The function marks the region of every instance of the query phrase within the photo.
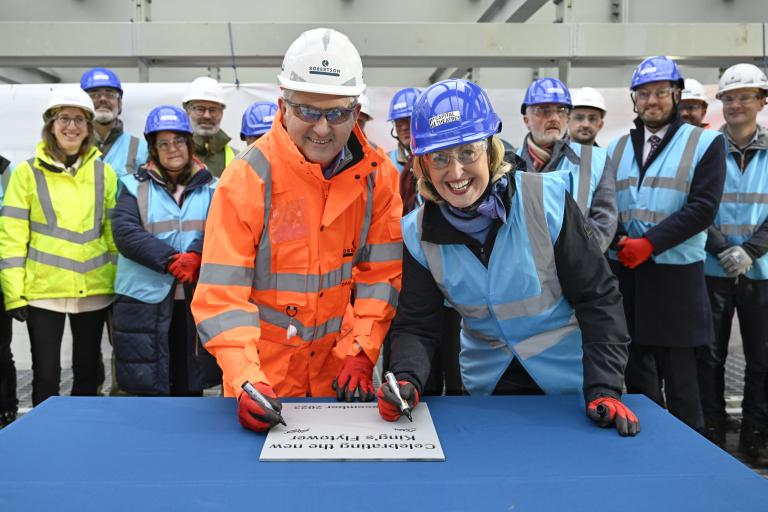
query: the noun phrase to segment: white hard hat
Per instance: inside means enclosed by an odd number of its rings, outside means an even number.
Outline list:
[[[223,92],[221,86],[215,79],[208,77],[198,77],[190,83],[182,102],[184,104],[190,101],[208,101],[218,103],[226,107],[226,103],[223,96]]]
[[[681,93],[681,100],[698,100],[708,104],[708,101],[704,87],[700,82],[694,79],[688,78],[684,80],[684,87]]]
[[[95,114],[93,102],[89,95],[78,86],[72,85],[65,85],[56,88],[51,91],[47,105],[43,114],[44,122],[47,118],[49,111],[55,108],[70,107],[75,107],[84,110],[92,118]]]
[[[768,91],[768,79],[765,74],[757,67],[751,64],[741,63],[730,67],[724,72],[719,81],[718,87],[717,98],[719,99],[722,94],[728,91],[743,88],[758,88]]]
[[[583,87],[583,88],[571,90],[571,99],[573,108],[580,107],[588,107],[597,109],[606,112],[607,110],[604,98],[596,89],[589,87]]]
[[[364,93],[358,97],[358,102],[361,106],[361,113],[367,115],[370,121],[374,119],[370,110],[370,102],[368,96]]]
[[[343,96],[359,96],[365,89],[362,62],[358,51],[349,39],[344,34],[328,28],[316,28],[302,33],[290,46],[285,54],[278,80],[282,88],[296,91]]]

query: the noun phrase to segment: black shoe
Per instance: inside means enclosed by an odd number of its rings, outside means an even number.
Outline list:
[[[705,419],[705,425],[704,436],[710,441],[722,449],[725,449],[726,433],[726,420],[718,418],[719,419]]]
[[[725,425],[726,431],[734,433],[739,432],[741,425],[741,420],[733,415],[726,414]]]
[[[0,412],[0,428],[7,426],[15,420],[17,416],[17,410],[12,410],[10,411],[4,411]]]
[[[768,463],[768,429],[762,428],[746,419],[742,421],[742,426],[739,441],[739,451],[754,463]]]

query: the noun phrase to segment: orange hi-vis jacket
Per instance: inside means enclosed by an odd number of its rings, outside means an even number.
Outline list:
[[[356,125],[346,147],[354,158],[343,170],[327,181],[319,165],[307,162],[282,126],[282,116],[279,111],[270,131],[228,165],[218,184],[207,219],[201,274],[191,306],[202,342],[223,369],[224,396],[239,396],[243,381],[268,383],[279,396],[333,396],[332,384],[346,355],[356,355],[362,349],[374,363],[396,308],[402,273],[401,201],[398,189],[398,173],[391,163],[372,147]],[[350,298],[354,289],[354,307]]]

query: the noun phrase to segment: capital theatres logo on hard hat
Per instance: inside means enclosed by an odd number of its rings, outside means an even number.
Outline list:
[[[455,122],[461,120],[461,115],[460,111],[456,110],[442,113],[432,117],[429,120],[429,124],[431,129],[447,123]]]
[[[332,76],[336,77],[340,76],[341,70],[337,68],[329,67],[329,61],[324,59],[319,66],[309,66],[309,74]]]

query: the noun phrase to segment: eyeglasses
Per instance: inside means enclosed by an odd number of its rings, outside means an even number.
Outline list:
[[[169,140],[158,141],[154,144],[158,151],[165,152],[171,150],[171,145],[175,149],[181,147],[186,147],[187,143],[187,138],[180,136]]]
[[[294,114],[301,120],[307,123],[317,123],[323,116],[330,125],[337,125],[342,124],[348,121],[355,110],[356,103],[349,108],[336,107],[329,109],[320,109],[304,104],[296,104],[284,98],[282,99],[291,107]]]
[[[692,103],[694,104],[680,104],[678,108],[682,111],[687,111],[691,112],[698,111],[703,109],[703,105],[696,103]]]
[[[643,89],[635,91],[632,93],[636,101],[647,101],[653,95],[657,99],[664,99],[670,96],[675,89],[674,87],[667,87],[663,88],[660,88],[652,91]]]
[[[597,124],[601,120],[601,116],[597,114],[592,114],[576,113],[572,113],[570,117],[573,120],[579,123],[583,122],[586,120],[591,124]]]
[[[466,144],[451,150],[441,151],[437,151],[425,154],[424,157],[431,169],[440,170],[448,167],[452,159],[456,160],[461,165],[468,165],[477,161],[480,157],[488,148],[488,140],[482,140],[475,142]]]
[[[102,97],[113,100],[118,98],[120,95],[118,91],[109,89],[104,90],[94,90],[88,91],[88,94],[91,99],[96,100]]]
[[[61,127],[66,127],[73,123],[77,127],[82,127],[86,125],[87,121],[85,117],[80,116],[74,117],[63,116],[59,116],[54,119]]]
[[[750,104],[760,98],[760,95],[756,94],[745,94],[747,93],[736,96],[728,95],[724,95],[720,97],[721,102],[725,105],[730,105],[737,102],[742,105]]]
[[[223,113],[224,108],[219,106],[215,106],[209,107],[198,105],[193,105],[188,108],[197,115],[203,116],[208,112],[212,117],[220,115]]]
[[[548,118],[554,115],[559,117],[563,117],[567,116],[569,112],[569,108],[563,105],[559,106],[546,106],[534,105],[529,108],[531,113],[536,117],[544,119]]]

